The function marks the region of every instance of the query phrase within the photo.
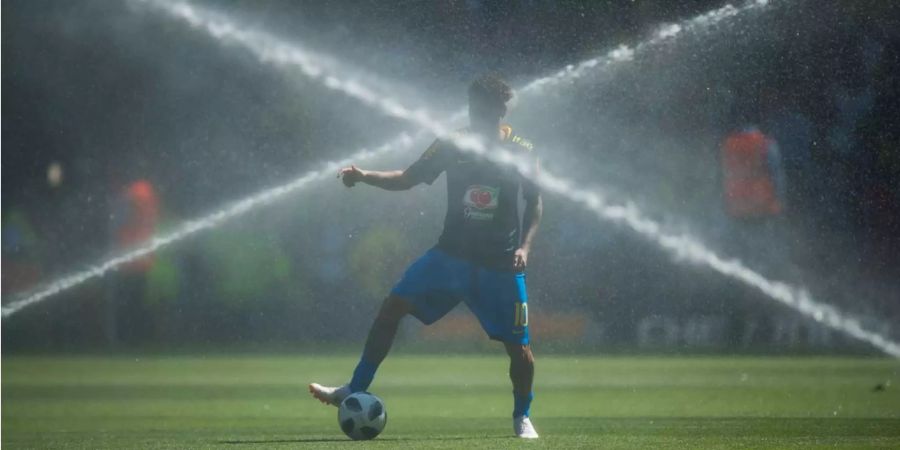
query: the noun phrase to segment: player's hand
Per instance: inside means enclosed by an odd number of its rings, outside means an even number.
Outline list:
[[[524,248],[520,248],[515,251],[514,256],[513,266],[515,270],[520,271],[524,270],[527,264],[529,250]]]
[[[365,176],[365,172],[359,169],[354,165],[350,165],[352,166],[343,168],[338,172],[337,177],[342,179],[343,184],[348,187],[352,187],[358,182],[362,181],[364,176]]]

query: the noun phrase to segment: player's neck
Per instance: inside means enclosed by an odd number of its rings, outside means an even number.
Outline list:
[[[492,122],[487,124],[483,123],[470,123],[470,130],[483,139],[488,142],[497,142],[502,140],[502,131],[500,127],[500,122],[499,119],[496,123]]]

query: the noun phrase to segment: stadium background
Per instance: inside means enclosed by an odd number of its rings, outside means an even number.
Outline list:
[[[687,38],[540,103],[520,105],[529,115],[513,112],[512,124],[535,140],[549,170],[614,189],[673,230],[683,230],[771,276],[803,283],[814,295],[862,318],[868,327],[900,340],[900,165],[897,86],[900,55],[895,4],[878,1],[795,2],[711,36]],[[159,232],[211,211],[230,200],[279,183],[357,148],[380,144],[405,126],[292,76],[260,67],[250,56],[234,52],[176,24],[134,13],[125,2],[5,2],[3,18],[3,300],[116,252],[115,219],[123,189],[133,180],[148,180],[159,197]],[[400,195],[364,188],[347,191],[336,182],[320,185],[241,220],[157,253],[148,272],[111,274],[28,309],[3,322],[3,353],[116,350],[190,351],[212,349],[288,351],[358,346],[383,295],[410,261],[432,245],[440,230],[445,199],[441,182]],[[529,270],[532,323],[539,351],[618,352],[873,352],[769,302],[758,293],[699,268],[680,265],[645,241],[596,220],[559,198],[547,197],[543,225]],[[428,2],[414,8],[388,7],[382,3],[234,2],[226,6],[248,24],[259,24],[379,73],[447,110],[462,104],[466,83],[489,68],[506,74],[515,85],[649,34],[658,24],[703,13],[721,2],[527,2],[511,6],[479,1]],[[738,246],[722,207],[717,153],[720,141],[747,116],[780,142],[789,192],[776,251]],[[473,319],[461,312],[430,329],[407,323],[401,339],[406,348],[476,350],[489,346]],[[419,154],[417,150],[373,163],[374,168],[401,168]],[[61,168],[61,182],[47,176],[54,163]],[[119,316],[110,320],[107,302],[116,302]],[[110,336],[111,320],[122,333]]]

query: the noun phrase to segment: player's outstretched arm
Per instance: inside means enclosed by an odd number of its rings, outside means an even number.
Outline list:
[[[403,171],[372,171],[359,169],[355,165],[341,169],[338,173],[338,178],[341,178],[344,185],[348,187],[353,187],[356,183],[360,182],[391,191],[398,191],[407,190],[413,187],[417,184]]]

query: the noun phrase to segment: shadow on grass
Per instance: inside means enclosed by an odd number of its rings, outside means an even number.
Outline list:
[[[315,443],[338,442],[353,442],[348,438],[331,438],[311,437],[309,438],[285,439],[253,440],[251,439],[245,440],[230,440],[216,441],[215,444],[242,445],[279,444],[294,443],[292,444]],[[476,436],[468,437],[458,436],[456,437],[428,437],[406,438],[377,438],[378,441],[396,442],[409,441],[453,441],[476,440],[484,439],[484,436]]]
[[[299,438],[295,439],[284,439],[254,440],[250,439],[246,440],[224,440],[214,442],[217,444],[242,445],[275,444],[296,443],[300,444],[305,443],[314,443],[337,442],[348,441],[348,439],[334,438]]]

